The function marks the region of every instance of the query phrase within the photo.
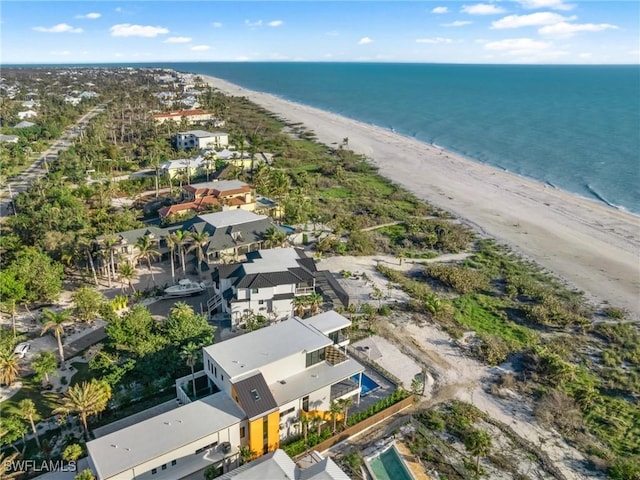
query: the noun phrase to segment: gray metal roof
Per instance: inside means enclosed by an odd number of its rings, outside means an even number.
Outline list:
[[[209,346],[204,349],[227,373],[232,380],[279,360],[298,353],[314,351],[333,343],[330,339],[314,328],[298,319],[294,318],[271,326],[264,328]]]
[[[268,413],[275,411],[278,407],[262,374],[259,372],[251,376],[233,384],[240,404],[250,420],[263,416]]]
[[[245,412],[223,391],[215,394],[102,437],[87,443],[87,448],[99,478],[108,478],[189,444],[223,429],[239,423],[246,418]]]
[[[228,135],[227,133],[223,132],[209,132],[201,130],[189,130],[191,131],[182,132],[178,132],[178,135],[192,135],[199,138],[205,138],[219,136],[224,135]]]
[[[302,397],[321,388],[331,385],[341,380],[352,376],[365,370],[363,366],[353,359],[349,358],[347,360],[336,365],[332,365],[327,362],[321,362],[296,374],[283,379],[287,383],[275,382],[270,385],[271,391],[278,405],[283,405],[291,401]]]
[[[288,480],[296,480],[296,467],[294,463],[283,450],[278,449],[250,462],[217,478],[221,480],[253,480],[260,479],[269,480],[273,479]]]

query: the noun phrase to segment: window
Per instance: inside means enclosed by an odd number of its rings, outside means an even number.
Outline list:
[[[259,300],[259,305],[263,305],[264,304],[264,300]]]
[[[307,368],[325,360],[325,350],[323,347],[322,349],[314,351],[314,352],[307,353],[306,358],[306,366]]]
[[[241,428],[240,426],[240,438],[245,438],[246,433],[246,429],[243,425]]]
[[[263,452],[264,454],[268,453],[269,448],[268,441],[268,417],[266,416],[264,417],[263,418]]]
[[[217,379],[217,367],[214,367],[214,375]]]
[[[177,464],[177,460],[172,460],[171,465],[174,466]]]
[[[250,392],[255,401],[256,401],[260,400],[260,396],[256,389],[252,389]]]
[[[286,416],[293,412],[294,412],[295,408],[296,407],[292,407],[284,411],[280,412],[280,416],[281,418]]]
[[[224,377],[221,373],[221,381],[224,381]]]
[[[257,288],[252,288],[251,291],[251,293],[256,294],[258,293],[259,289]]]
[[[161,467],[162,470],[166,470],[167,469],[167,465],[165,464],[164,463]]]
[[[309,411],[309,396],[304,396],[302,402],[302,409],[305,411]]]
[[[151,470],[152,475],[158,474],[157,473],[157,468],[155,468]]]

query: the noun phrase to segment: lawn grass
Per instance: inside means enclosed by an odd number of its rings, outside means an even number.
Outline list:
[[[10,398],[0,403],[0,416],[18,415],[19,411],[18,406],[19,402],[25,399],[31,399],[34,403],[39,416],[44,419],[50,417],[52,411],[57,405],[56,400],[61,397],[54,392],[43,392],[41,388],[43,384],[39,381],[35,380],[33,375],[21,379],[23,386],[17,393]]]
[[[511,302],[498,298],[482,294],[474,293],[461,296],[453,300],[453,304],[456,310],[454,315],[457,322],[465,327],[481,333],[499,336],[514,350],[519,350],[539,343],[539,337],[532,329],[516,324],[509,320],[505,309],[509,307]]]

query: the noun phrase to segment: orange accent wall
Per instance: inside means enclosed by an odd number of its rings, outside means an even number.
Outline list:
[[[263,455],[263,419],[261,418],[256,419],[256,420],[249,422],[249,441],[248,445],[253,455],[257,457]]]
[[[275,451],[279,446],[279,425],[280,415],[279,411],[275,411],[268,415],[268,437],[269,451]]]

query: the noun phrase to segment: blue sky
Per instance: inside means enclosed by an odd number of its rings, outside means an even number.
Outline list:
[[[21,63],[70,63],[184,61],[376,61],[384,62],[621,64],[640,63],[640,1],[591,1],[535,0],[407,2],[359,1],[280,1],[194,1],[76,1],[70,2],[1,0],[0,62],[4,64]]]

